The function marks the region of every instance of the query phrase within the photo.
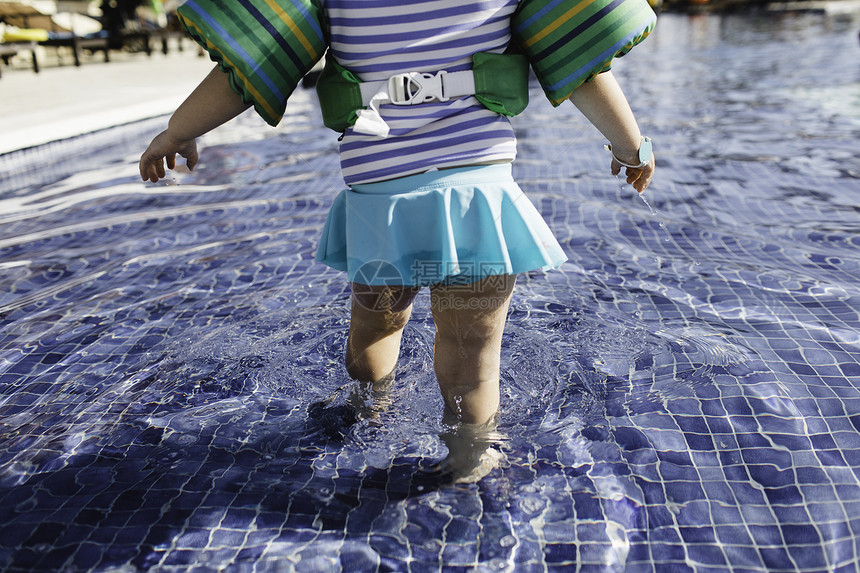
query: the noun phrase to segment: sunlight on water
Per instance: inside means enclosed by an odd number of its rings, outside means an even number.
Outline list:
[[[520,275],[503,340],[501,409],[495,433],[452,440],[433,371],[434,330],[427,291],[418,296],[391,386],[372,394],[350,381],[343,365],[351,294],[343,276],[312,261],[319,230],[341,182],[335,134],[324,133],[307,93],[290,105],[284,125],[273,130],[249,114],[203,140],[203,161],[193,174],[179,169],[162,185],[143,185],[136,180],[136,156],[164,118],[0,157],[0,502],[7,512],[0,529],[0,569],[5,571],[116,570],[250,569],[272,571],[663,571],[847,571],[855,567],[860,465],[860,306],[857,210],[856,79],[832,53],[856,53],[856,18],[815,15],[666,16],[654,37],[613,66],[655,146],[657,173],[646,197],[611,177],[602,139],[571,106],[552,108],[535,89],[529,111],[514,120],[521,151],[514,174],[554,231],[570,259],[557,270]],[[451,484],[437,465],[464,443],[478,453],[496,452],[478,483]],[[94,169],[81,165],[81,155],[107,158]]]

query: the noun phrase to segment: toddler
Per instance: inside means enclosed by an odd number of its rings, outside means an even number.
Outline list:
[[[156,182],[174,167],[179,154],[191,169],[198,163],[195,139],[253,106],[269,123],[277,123],[292,89],[326,49],[326,67],[318,87],[326,124],[341,132],[340,157],[346,188],[336,197],[322,233],[316,260],[346,272],[352,288],[351,317],[345,361],[348,372],[356,380],[378,390],[391,380],[414,298],[422,287],[428,286],[435,329],[434,367],[448,417],[469,441],[492,426],[500,401],[499,376],[502,335],[517,273],[559,266],[567,259],[545,222],[511,177],[511,164],[516,154],[515,137],[508,116],[520,112],[527,94],[528,60],[554,105],[568,98],[609,141],[612,153],[610,170],[614,175],[626,168],[626,180],[640,193],[648,187],[655,169],[650,141],[642,136],[630,108],[608,65],[614,56],[623,54],[648,34],[655,20],[645,0],[575,2],[552,0],[259,0],[225,3],[214,0],[190,0],[179,11],[184,25],[219,63],[172,116],[166,130],[154,138],[139,161],[142,179]],[[453,458],[476,458],[453,441],[447,441]]]

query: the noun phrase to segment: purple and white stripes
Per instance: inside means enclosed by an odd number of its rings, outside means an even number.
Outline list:
[[[365,82],[383,80],[395,74],[408,71],[435,72],[440,70],[455,71],[470,69],[472,54],[479,52],[503,53],[510,39],[510,19],[517,6],[517,0],[324,0],[325,11],[329,20],[331,56]],[[348,185],[385,180],[444,167],[513,160],[516,154],[514,133],[507,118],[485,109],[473,96],[412,106],[382,105],[379,112],[391,129],[386,139],[356,134],[348,129],[341,143],[341,161],[345,180]]]

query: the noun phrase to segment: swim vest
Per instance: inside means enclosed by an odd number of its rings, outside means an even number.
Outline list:
[[[231,86],[268,124],[277,125],[284,113],[287,100],[307,72],[320,60],[327,46],[325,15],[321,0],[188,0],[177,12],[183,26],[229,76]],[[609,69],[613,58],[624,54],[650,34],[656,21],[656,16],[646,0],[522,0],[512,20],[512,43],[526,55],[547,97],[553,105],[560,105],[582,83]]]
[[[478,52],[472,55],[472,70],[453,73],[470,76],[471,82],[462,82],[469,85],[461,91],[454,91],[453,97],[460,95],[473,95],[484,107],[502,115],[513,116],[522,112],[528,104],[528,62],[523,54]],[[360,129],[361,125],[357,121],[362,109],[367,108],[369,95],[374,92],[361,89],[369,85],[374,91],[378,84],[390,84],[392,80],[405,76],[424,75],[430,78],[417,78],[418,86],[435,75],[409,72],[393,76],[389,81],[363,83],[353,74],[335,62],[333,58],[327,58],[324,68],[317,82],[317,89],[324,125],[337,132],[342,132],[354,125],[358,133],[372,134],[373,132]],[[447,100],[442,89],[446,84],[440,79],[436,79],[436,86],[438,93],[422,101],[431,101],[441,96],[441,101]],[[407,88],[401,99],[410,102],[412,94]],[[416,99],[420,102],[424,90],[421,86]],[[377,121],[384,123],[374,107],[374,114]],[[448,76],[445,71],[437,73],[435,77]],[[392,101],[389,96],[385,101]]]

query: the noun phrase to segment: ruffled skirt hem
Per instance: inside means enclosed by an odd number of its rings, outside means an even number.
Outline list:
[[[568,259],[542,217],[512,178],[510,163],[435,171],[383,182],[357,185],[341,191],[330,208],[315,259],[333,268],[347,272],[349,281],[364,284],[426,286],[443,283],[468,283],[493,275],[512,274],[556,267]]]

